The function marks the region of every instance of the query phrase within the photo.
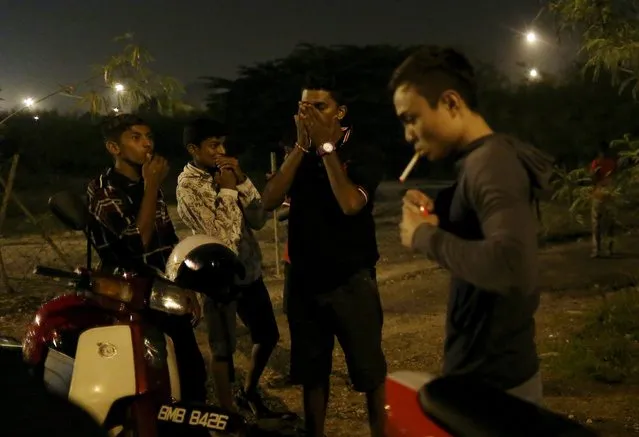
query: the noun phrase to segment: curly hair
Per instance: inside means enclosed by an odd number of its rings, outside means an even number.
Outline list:
[[[101,124],[101,129],[102,135],[105,141],[119,142],[123,133],[133,126],[149,126],[149,124],[137,115],[131,114],[121,114],[117,115],[111,115],[104,118]]]
[[[447,90],[453,90],[457,92],[471,110],[476,110],[478,106],[477,87],[474,69],[469,60],[461,53],[452,48],[428,45],[418,49],[402,62],[395,70],[390,80],[389,87],[392,92],[405,85],[414,86],[433,108],[435,107],[442,93]]]

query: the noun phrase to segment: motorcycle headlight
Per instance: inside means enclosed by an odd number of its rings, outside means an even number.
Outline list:
[[[93,278],[92,291],[97,294],[126,303],[130,303],[133,297],[133,288],[130,282],[123,278],[119,278],[108,276],[96,276]]]
[[[191,300],[190,293],[181,288],[163,281],[156,281],[151,292],[149,303],[149,307],[152,309],[175,315],[184,315],[191,312],[193,303]]]

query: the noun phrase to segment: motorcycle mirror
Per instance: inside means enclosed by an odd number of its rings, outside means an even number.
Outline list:
[[[53,195],[49,199],[48,204],[51,211],[64,225],[73,230],[80,231],[86,229],[88,210],[85,200],[80,196],[68,191],[63,191]]]

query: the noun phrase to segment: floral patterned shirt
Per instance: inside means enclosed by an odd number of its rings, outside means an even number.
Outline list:
[[[260,194],[249,179],[238,185],[236,190],[217,187],[210,173],[189,162],[179,176],[176,190],[178,215],[194,234],[208,235],[219,239],[236,253],[247,271],[244,279],[236,278],[236,284],[241,285],[250,284],[262,276],[262,253],[253,232],[262,228],[266,222],[266,213],[263,208]]]

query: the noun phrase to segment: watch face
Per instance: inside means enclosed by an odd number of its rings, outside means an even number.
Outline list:
[[[324,143],[322,146],[322,150],[327,153],[329,153],[333,151],[334,149],[334,145],[330,143]]]

